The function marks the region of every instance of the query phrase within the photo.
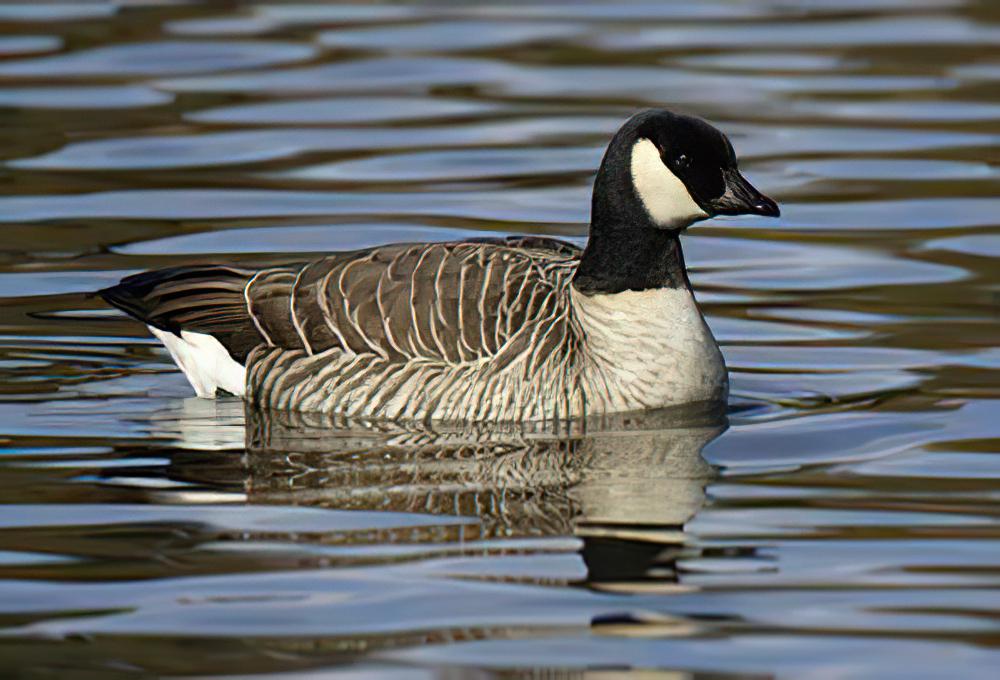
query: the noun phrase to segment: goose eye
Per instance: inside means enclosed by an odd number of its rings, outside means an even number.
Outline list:
[[[675,161],[675,165],[679,168],[686,168],[690,166],[691,162],[690,157],[684,154],[679,155]]]

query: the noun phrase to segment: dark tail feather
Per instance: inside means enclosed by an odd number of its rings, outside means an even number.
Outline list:
[[[225,347],[233,358],[242,363],[251,349],[264,341],[250,316],[244,294],[247,284],[256,271],[219,265],[197,265],[154,270],[127,277],[114,286],[98,291],[99,295],[110,304],[137,319],[156,328],[177,334],[184,330],[212,335]]]

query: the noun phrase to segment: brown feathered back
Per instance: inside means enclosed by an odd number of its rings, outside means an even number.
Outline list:
[[[392,362],[426,358],[458,363],[495,355],[519,328],[554,304],[555,289],[565,284],[581,251],[573,244],[542,237],[513,237],[434,244],[397,244],[334,254],[314,262],[290,264],[258,270],[219,265],[200,265],[161,269],[131,276],[98,293],[112,305],[151,326],[177,334],[184,330],[212,335],[242,364],[253,347],[263,344],[315,354],[332,348],[377,355]]]

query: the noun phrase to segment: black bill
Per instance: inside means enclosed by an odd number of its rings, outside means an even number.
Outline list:
[[[735,215],[750,214],[771,217],[780,217],[780,209],[775,201],[760,192],[737,170],[733,168],[724,172],[726,188],[722,196],[707,201],[707,206],[711,211],[711,215]]]

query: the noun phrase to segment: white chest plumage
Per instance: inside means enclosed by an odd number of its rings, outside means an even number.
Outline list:
[[[581,374],[589,408],[605,411],[620,411],[659,407],[686,402],[725,398],[729,384],[724,360],[716,342],[703,318],[690,290],[667,288],[609,294],[585,295],[570,287],[574,317],[583,336]]]

